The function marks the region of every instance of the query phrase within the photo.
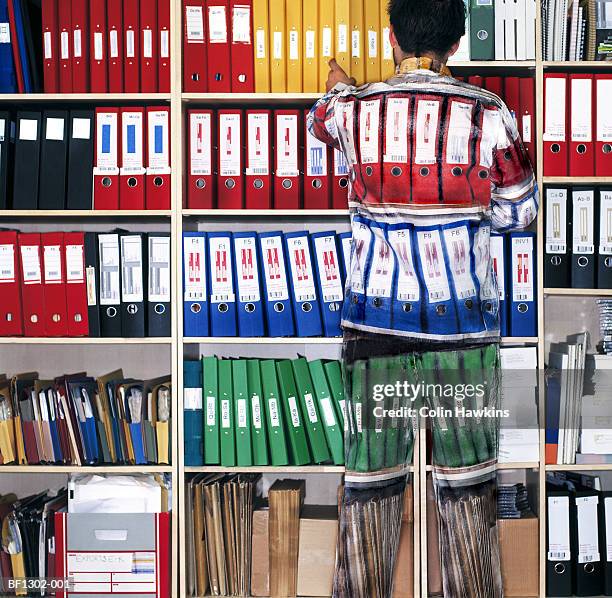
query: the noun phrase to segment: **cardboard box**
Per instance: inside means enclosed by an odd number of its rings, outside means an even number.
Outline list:
[[[508,519],[498,520],[498,525],[501,563],[504,595],[508,597],[518,596],[523,597],[539,596],[539,525],[537,517],[518,519]]]
[[[251,593],[255,597],[266,597],[270,595],[269,588],[269,511],[268,509],[254,510],[252,526],[253,530],[252,549]]]
[[[317,507],[307,506],[303,509],[300,521],[297,591],[298,596],[331,596],[335,569],[336,546],[338,531],[338,519],[336,507]]]

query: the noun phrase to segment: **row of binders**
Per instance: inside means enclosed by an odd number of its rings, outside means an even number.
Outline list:
[[[612,540],[612,492],[602,490],[601,479],[596,476],[567,472],[558,472],[547,475],[546,494],[547,523],[546,596],[612,596],[612,555],[609,550]]]
[[[94,110],[45,110],[41,112],[20,111],[13,115],[7,112],[0,113],[0,128],[7,134],[0,136],[0,209],[31,210],[93,209],[102,210],[170,210],[170,152],[169,107],[149,107],[98,108]]]
[[[345,281],[349,267],[351,232],[337,234],[332,231],[313,233],[302,231],[286,233],[274,231],[270,232],[183,232],[184,288],[184,335],[189,337],[284,337],[341,336],[340,323]]]
[[[199,360],[184,362],[184,401],[185,465],[261,466],[305,465],[332,462],[336,465],[344,465],[344,415],[345,403],[340,362],[333,360],[308,361],[304,358],[291,359],[225,359],[214,357],[204,357]]]
[[[3,292],[0,307],[0,336],[55,337],[169,337],[171,320],[170,303],[170,235],[166,233],[129,233],[125,231],[107,233],[61,232],[27,233],[5,230],[0,232],[0,280]]]
[[[137,465],[170,463],[169,448],[171,408],[171,384],[168,376],[146,381],[126,378],[121,369],[96,378],[81,374],[64,375],[52,380],[41,380],[37,373],[20,374],[9,379],[0,376],[0,454],[3,464],[35,465],[40,464],[75,465],[122,464]]]
[[[609,108],[609,99],[612,95],[612,74],[554,73],[544,73],[544,132],[543,136],[544,166],[544,176],[612,176],[612,113]]]
[[[461,40],[456,54],[449,59],[449,64],[458,61],[501,60],[536,60],[536,0],[497,0],[493,1],[465,0],[467,14],[465,35]]]
[[[189,147],[186,207],[190,209],[300,209],[347,209],[349,178],[348,164],[342,152],[331,148],[311,135],[306,126],[308,111],[280,109],[275,110],[255,109],[240,110],[232,109],[212,110],[198,109],[188,111]]]
[[[583,187],[554,187],[548,186],[545,193],[545,210],[546,244],[545,249],[544,284],[545,288],[565,288],[608,289],[612,288],[612,190],[603,188]]]
[[[42,29],[44,93],[170,93],[170,0],[42,0]]]

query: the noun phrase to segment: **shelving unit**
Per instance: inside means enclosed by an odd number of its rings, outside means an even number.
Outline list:
[[[182,40],[181,1],[172,0],[171,31],[171,94],[10,94],[0,96],[0,104],[15,104],[75,103],[120,105],[124,103],[169,103],[171,111],[172,210],[162,211],[0,211],[0,225],[17,226],[16,219],[34,226],[42,223],[61,231],[64,220],[68,229],[77,222],[81,226],[110,222],[128,226],[137,220],[140,225],[160,221],[169,225],[172,237],[173,288],[172,293],[172,337],[139,339],[53,338],[0,339],[0,356],[12,346],[29,351],[31,347],[65,345],[80,350],[86,357],[94,345],[103,345],[102,350],[111,355],[113,346],[125,346],[126,351],[135,351],[134,364],[144,349],[169,353],[171,361],[150,365],[159,368],[160,373],[171,372],[174,389],[172,403],[172,466],[110,466],[102,467],[0,466],[0,491],[4,474],[50,475],[76,473],[171,473],[173,482],[172,505],[172,566],[173,596],[184,596],[185,562],[185,481],[187,475],[204,472],[232,472],[259,471],[268,476],[317,476],[317,484],[332,483],[330,476],[343,476],[345,468],[332,466],[230,468],[216,467],[185,467],[183,454],[184,434],[182,413],[183,379],[182,368],[183,358],[199,356],[201,352],[210,354],[223,346],[223,352],[235,356],[253,353],[256,347],[276,358],[305,349],[316,353],[334,351],[339,356],[342,339],[266,338],[192,338],[183,336],[182,311],[182,231],[193,226],[218,226],[220,221],[236,223],[241,227],[256,226],[250,220],[276,224],[280,228],[302,224],[307,227],[314,223],[329,229],[348,224],[348,210],[192,210],[183,208],[183,191],[185,172],[185,113],[193,105],[238,105],[277,106],[289,104],[306,106],[319,98],[319,94],[191,94],[182,92]],[[612,184],[612,177],[543,177],[543,76],[546,69],[567,70],[600,70],[612,68],[612,63],[592,62],[543,62],[541,54],[540,6],[538,1],[536,36],[539,55],[535,61],[463,62],[449,64],[450,69],[461,74],[518,74],[535,77],[537,105],[536,123],[538,184],[542,193],[546,184]],[[414,528],[415,596],[427,597],[426,479],[432,468],[426,462],[426,433],[422,429],[417,436],[411,470],[414,493]],[[545,335],[546,299],[581,300],[599,296],[612,298],[612,291],[584,289],[549,289],[543,287],[543,220],[540,216],[537,221],[538,243],[538,337],[502,338],[504,346],[537,346],[540,375],[545,363]],[[540,530],[540,597],[545,596],[545,472],[567,470],[612,471],[612,465],[565,466],[544,465],[544,431],[540,430],[540,462],[499,464],[499,470],[520,470],[537,477]],[[24,369],[39,367],[34,361],[41,355],[33,350],[32,362],[24,363]],[[541,392],[540,421],[544,421],[544,403]],[[104,369],[104,364],[92,362],[91,366]],[[129,364],[124,366],[129,375]]]

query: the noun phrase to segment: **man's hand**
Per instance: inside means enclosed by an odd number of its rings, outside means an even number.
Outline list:
[[[348,85],[355,85],[357,81],[353,78],[350,78],[345,72],[338,64],[335,59],[332,58],[329,62],[330,72],[329,70],[328,78],[326,84],[326,91],[330,91],[337,83],[344,83]]]

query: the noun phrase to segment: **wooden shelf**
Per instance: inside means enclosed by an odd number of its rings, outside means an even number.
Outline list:
[[[283,217],[298,218],[310,218],[314,217],[337,218],[348,218],[349,214],[349,210],[307,210],[303,209],[297,210],[276,210],[272,209],[260,210],[228,210],[210,209],[206,210],[188,209],[183,209],[181,214],[185,217],[196,217],[219,218],[227,217],[238,218],[279,218]]]
[[[551,464],[553,465],[546,465],[545,467],[546,471],[612,471],[612,464],[575,464],[557,465]]]
[[[59,219],[64,218],[136,218],[170,218],[172,214],[171,210],[87,210],[0,210],[0,218],[55,218]]]
[[[183,101],[188,102],[219,103],[238,103],[242,104],[246,101],[253,103],[272,102],[292,103],[301,102],[306,103],[316,101],[325,94],[321,93],[221,93],[217,94],[213,93],[183,93],[181,96]]]
[[[67,474],[72,473],[113,473],[111,474],[126,473],[136,474],[143,473],[168,473],[173,471],[172,465],[131,465],[127,466],[123,465],[79,466],[53,465],[0,465],[0,474],[7,473],[18,473],[22,474],[45,473]]]
[[[29,345],[34,344],[51,344],[49,345],[60,344],[89,345],[91,344],[104,345],[132,345],[155,344],[171,344],[173,340],[169,337],[126,338],[107,338],[85,337],[0,337],[0,344],[6,345],[17,344],[25,344]]]
[[[171,93],[106,93],[102,94],[98,93],[59,93],[55,94],[35,93],[28,94],[0,94],[0,101],[9,102],[77,102],[112,102],[137,101],[141,102],[164,101],[170,101],[171,97]]]
[[[451,71],[454,67],[467,68],[535,68],[536,64],[536,60],[514,61],[499,61],[494,60],[490,61],[465,61],[449,62],[448,66]]]
[[[520,470],[535,469],[539,469],[540,466],[538,462],[513,462],[509,463],[497,463],[497,470]],[[426,471],[431,472],[433,471],[433,465],[426,465]]]
[[[207,466],[185,466],[185,473],[257,473],[282,474],[296,473],[311,474],[341,474],[345,472],[345,466],[321,465],[311,465],[307,466],[261,466],[239,467]]]
[[[543,184],[551,184],[568,185],[573,184],[578,185],[601,184],[612,184],[612,177],[568,177],[570,176],[562,177],[545,177],[543,179]]]
[[[262,344],[271,345],[306,345],[310,344],[315,345],[340,345],[344,340],[340,337],[327,338],[323,337],[305,338],[301,337],[207,337],[183,337],[183,344],[227,344],[250,345],[258,345]]]
[[[501,337],[501,345],[537,345],[539,341],[539,337]]]
[[[558,296],[595,297],[599,296],[604,297],[612,297],[612,289],[582,289],[566,288],[544,288],[544,294],[550,296]]]

